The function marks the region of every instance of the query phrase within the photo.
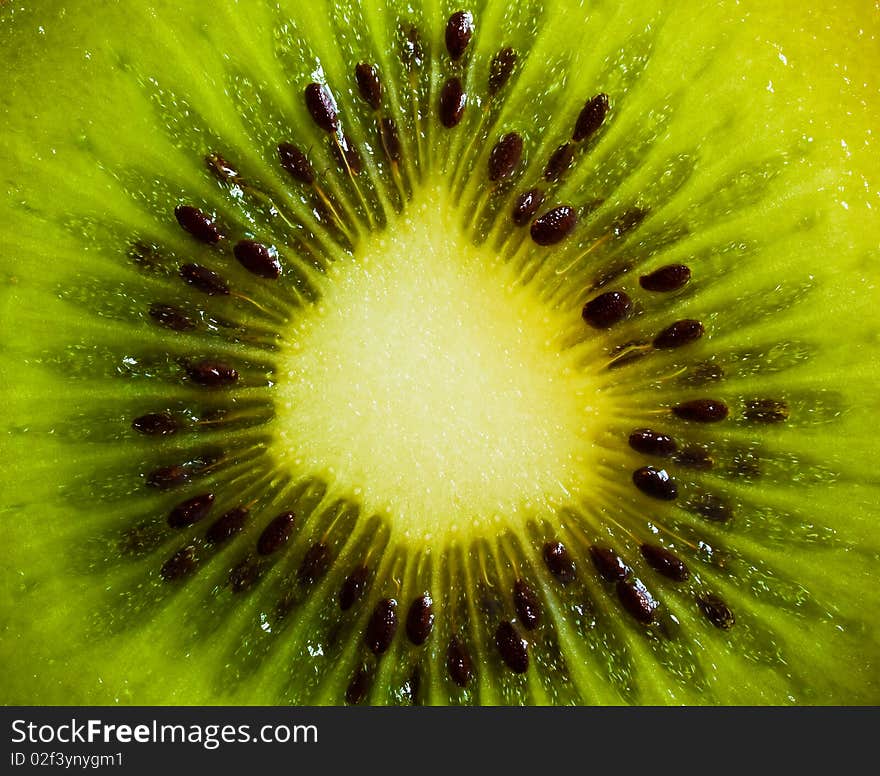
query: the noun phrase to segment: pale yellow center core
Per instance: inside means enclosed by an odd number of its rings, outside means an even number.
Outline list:
[[[592,441],[599,430],[600,396],[576,354],[561,347],[562,336],[579,318],[579,309],[565,314],[546,308],[489,249],[476,248],[463,236],[459,214],[442,191],[426,192],[383,231],[369,236],[350,263],[335,265],[319,305],[306,311],[289,334],[278,382],[277,457],[293,471],[326,478],[334,494],[355,497],[368,514],[385,513],[405,536],[431,540],[454,534],[463,538],[496,524],[518,522],[575,502],[597,486],[596,452]]]

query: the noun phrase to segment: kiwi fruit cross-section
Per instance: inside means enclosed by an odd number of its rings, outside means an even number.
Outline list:
[[[3,411],[0,504],[6,557],[0,572],[0,700],[7,703],[236,704],[857,704],[880,702],[878,415],[878,15],[852,3],[527,2],[352,0],[86,3],[1,3],[0,355]]]

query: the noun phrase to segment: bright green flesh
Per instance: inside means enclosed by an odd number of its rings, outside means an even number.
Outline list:
[[[0,518],[8,554],[0,569],[0,702],[39,704],[120,703],[339,703],[365,652],[362,635],[371,606],[379,597],[399,596],[402,621],[412,598],[430,588],[438,609],[434,632],[424,647],[410,646],[402,627],[376,669],[369,702],[401,703],[414,666],[420,665],[424,703],[880,703],[880,542],[877,464],[880,157],[876,144],[880,19],[862,3],[817,4],[815,11],[783,2],[738,4],[706,13],[705,3],[675,3],[674,13],[636,3],[542,4],[481,3],[427,6],[415,20],[431,52],[432,85],[420,144],[409,130],[407,93],[392,34],[408,3],[247,3],[194,3],[184,12],[131,10],[131,4],[0,4],[0,198],[0,457]],[[199,441],[258,446],[212,513],[267,492],[250,529],[184,583],[162,583],[157,569],[195,530],[166,536],[158,552],[120,558],[117,547],[124,527],[164,514],[201,485],[167,493],[147,492],[140,476],[193,446],[185,432],[165,441],[136,436],[131,418],[157,409],[222,404],[225,397],[181,384],[172,358],[195,354],[233,360],[251,385],[236,395],[243,401],[305,396],[302,385],[265,387],[270,367],[315,317],[309,294],[332,300],[338,270],[376,248],[367,226],[353,258],[320,231],[313,253],[335,267],[327,276],[298,263],[278,236],[285,264],[310,279],[295,292],[291,273],[271,287],[194,242],[174,221],[173,206],[184,201],[219,211],[237,238],[250,220],[257,240],[286,233],[252,198],[235,199],[204,170],[204,153],[219,151],[301,220],[312,224],[298,185],[277,166],[275,143],[288,139],[312,149],[320,175],[354,208],[355,192],[336,170],[302,104],[302,91],[319,61],[367,167],[358,180],[377,211],[394,212],[394,180],[362,146],[374,142],[372,117],[355,95],[352,68],[362,60],[378,62],[403,132],[405,179],[416,180],[416,148],[425,186],[467,221],[486,189],[487,151],[504,131],[523,133],[528,166],[515,191],[537,184],[548,154],[566,139],[585,98],[605,90],[615,107],[605,131],[544,205],[607,199],[564,244],[529,254],[541,269],[521,293],[525,320],[569,321],[557,335],[579,358],[585,375],[529,379],[549,396],[561,386],[595,387],[581,458],[574,452],[559,467],[572,500],[548,496],[551,467],[527,454],[537,436],[514,435],[519,448],[493,461],[491,486],[471,489],[458,518],[481,511],[456,537],[438,515],[370,518],[383,504],[428,507],[421,481],[405,482],[409,457],[433,448],[422,421],[387,468],[386,481],[334,482],[331,443],[314,424],[346,417],[339,406],[310,408],[246,430],[197,432]],[[210,263],[262,306],[294,298],[277,355],[257,343],[169,332],[151,324],[145,312],[154,301],[186,304],[271,330],[272,323],[241,298],[217,300],[135,269],[125,254],[134,239],[149,239],[182,260]],[[473,11],[478,27],[468,62],[472,96],[483,98],[488,61],[504,45],[516,47],[525,65],[507,90],[488,141],[475,141],[478,113],[472,102],[460,127],[445,131],[436,118],[436,94],[450,67],[442,46],[445,19],[461,6]],[[681,627],[675,641],[636,624],[591,569],[585,547],[598,537],[614,543]],[[531,635],[531,667],[520,677],[503,667],[492,643],[496,620],[510,618],[511,556],[545,601],[544,624]],[[255,591],[235,595],[224,585],[228,572],[274,514],[287,507],[299,514],[298,532]],[[626,289],[643,311],[607,334],[587,329],[580,317],[585,285],[624,258],[635,267],[607,288]],[[626,445],[629,431],[647,425],[714,448],[717,467],[702,473],[637,454]],[[697,343],[611,371],[601,370],[612,345],[650,337],[680,317],[701,319],[708,333]],[[688,563],[692,579],[677,585],[648,568],[618,523],[648,540],[654,525]],[[444,665],[452,610],[468,615],[476,678],[464,692],[450,682]],[[617,215],[638,205],[651,214],[627,240],[559,274]],[[304,551],[331,526],[328,536],[340,558],[323,581],[304,594],[293,580]],[[368,546],[378,574],[364,601],[345,615],[336,606],[336,590]],[[634,490],[629,473],[649,463],[673,470],[683,495],[671,506]],[[640,291],[640,273],[677,261],[690,265],[694,278],[684,292],[667,296]],[[731,418],[699,427],[670,418],[670,405],[708,395],[728,402]],[[540,547],[553,537],[566,541],[578,563],[578,583],[563,587],[545,570]],[[709,523],[681,507],[696,492],[722,494],[737,505],[731,524]],[[699,589],[721,593],[738,618],[730,632],[712,627],[693,601]],[[744,400],[785,399],[792,412],[787,422],[767,426],[742,420]],[[497,247],[512,225],[502,216],[491,233],[456,231],[457,245],[477,236],[476,256],[509,255]],[[723,548],[734,562],[725,572],[679,542],[684,537]],[[390,293],[407,321],[405,273],[389,273],[370,294]],[[495,521],[485,513],[508,498],[534,499],[540,507]],[[726,378],[707,386],[687,383],[695,364],[721,364]],[[535,409],[537,434],[574,410],[555,404]],[[759,479],[729,473],[745,449],[761,458]],[[302,598],[280,627],[271,618],[279,600],[293,588]],[[462,192],[448,193],[455,162],[478,150],[477,162],[461,172]],[[331,396],[342,395],[348,343],[337,351]],[[452,457],[478,422],[456,415]],[[371,426],[372,461],[395,445]],[[535,481],[505,486],[520,465],[537,467]],[[567,456],[573,442],[548,436],[547,451]],[[494,451],[513,404],[494,416]],[[365,461],[350,470],[381,479],[384,467]],[[308,436],[307,466],[291,447]],[[505,612],[486,612],[495,590]],[[491,343],[493,327],[468,320]],[[443,287],[452,300],[457,264]],[[498,274],[476,273],[473,289]],[[471,472],[469,444],[458,465]],[[360,488],[371,512],[360,514]]]

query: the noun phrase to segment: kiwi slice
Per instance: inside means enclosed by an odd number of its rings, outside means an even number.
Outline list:
[[[0,146],[0,354],[2,390],[2,701],[8,703],[634,704],[876,703],[880,698],[876,424],[878,415],[877,16],[842,3],[734,3],[400,2],[393,0],[218,3],[0,4],[3,142]]]

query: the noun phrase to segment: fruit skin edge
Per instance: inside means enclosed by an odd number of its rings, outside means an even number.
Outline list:
[[[6,403],[16,407],[16,401],[20,407],[28,404],[28,397],[23,388],[16,386],[9,389],[4,389],[4,393],[8,393],[10,402]],[[868,366],[863,365],[859,368],[853,370],[854,382],[869,382],[864,378],[873,376],[873,370]],[[3,294],[12,304],[7,305],[6,312],[11,319],[15,313],[13,306],[16,298],[14,289],[10,292],[7,288],[7,293]],[[11,601],[8,607],[4,605],[3,610],[8,611],[12,608],[17,608],[19,604],[17,601]],[[64,617],[59,617],[59,630],[63,630]],[[8,586],[4,584],[4,589],[13,590],[13,585]],[[8,493],[17,492],[9,489],[5,488],[3,492]],[[136,655],[131,655],[131,662],[136,662]],[[42,387],[45,389],[51,388],[51,385],[47,384]],[[12,665],[13,658],[5,664]],[[76,612],[71,612],[70,615],[74,616]],[[871,480],[867,480],[866,474],[866,482],[874,482]],[[59,515],[60,518],[63,514],[63,510]],[[4,453],[4,460],[8,457]],[[9,512],[9,507],[4,511]],[[875,344],[874,341],[869,344]],[[866,344],[865,347],[871,346]]]

